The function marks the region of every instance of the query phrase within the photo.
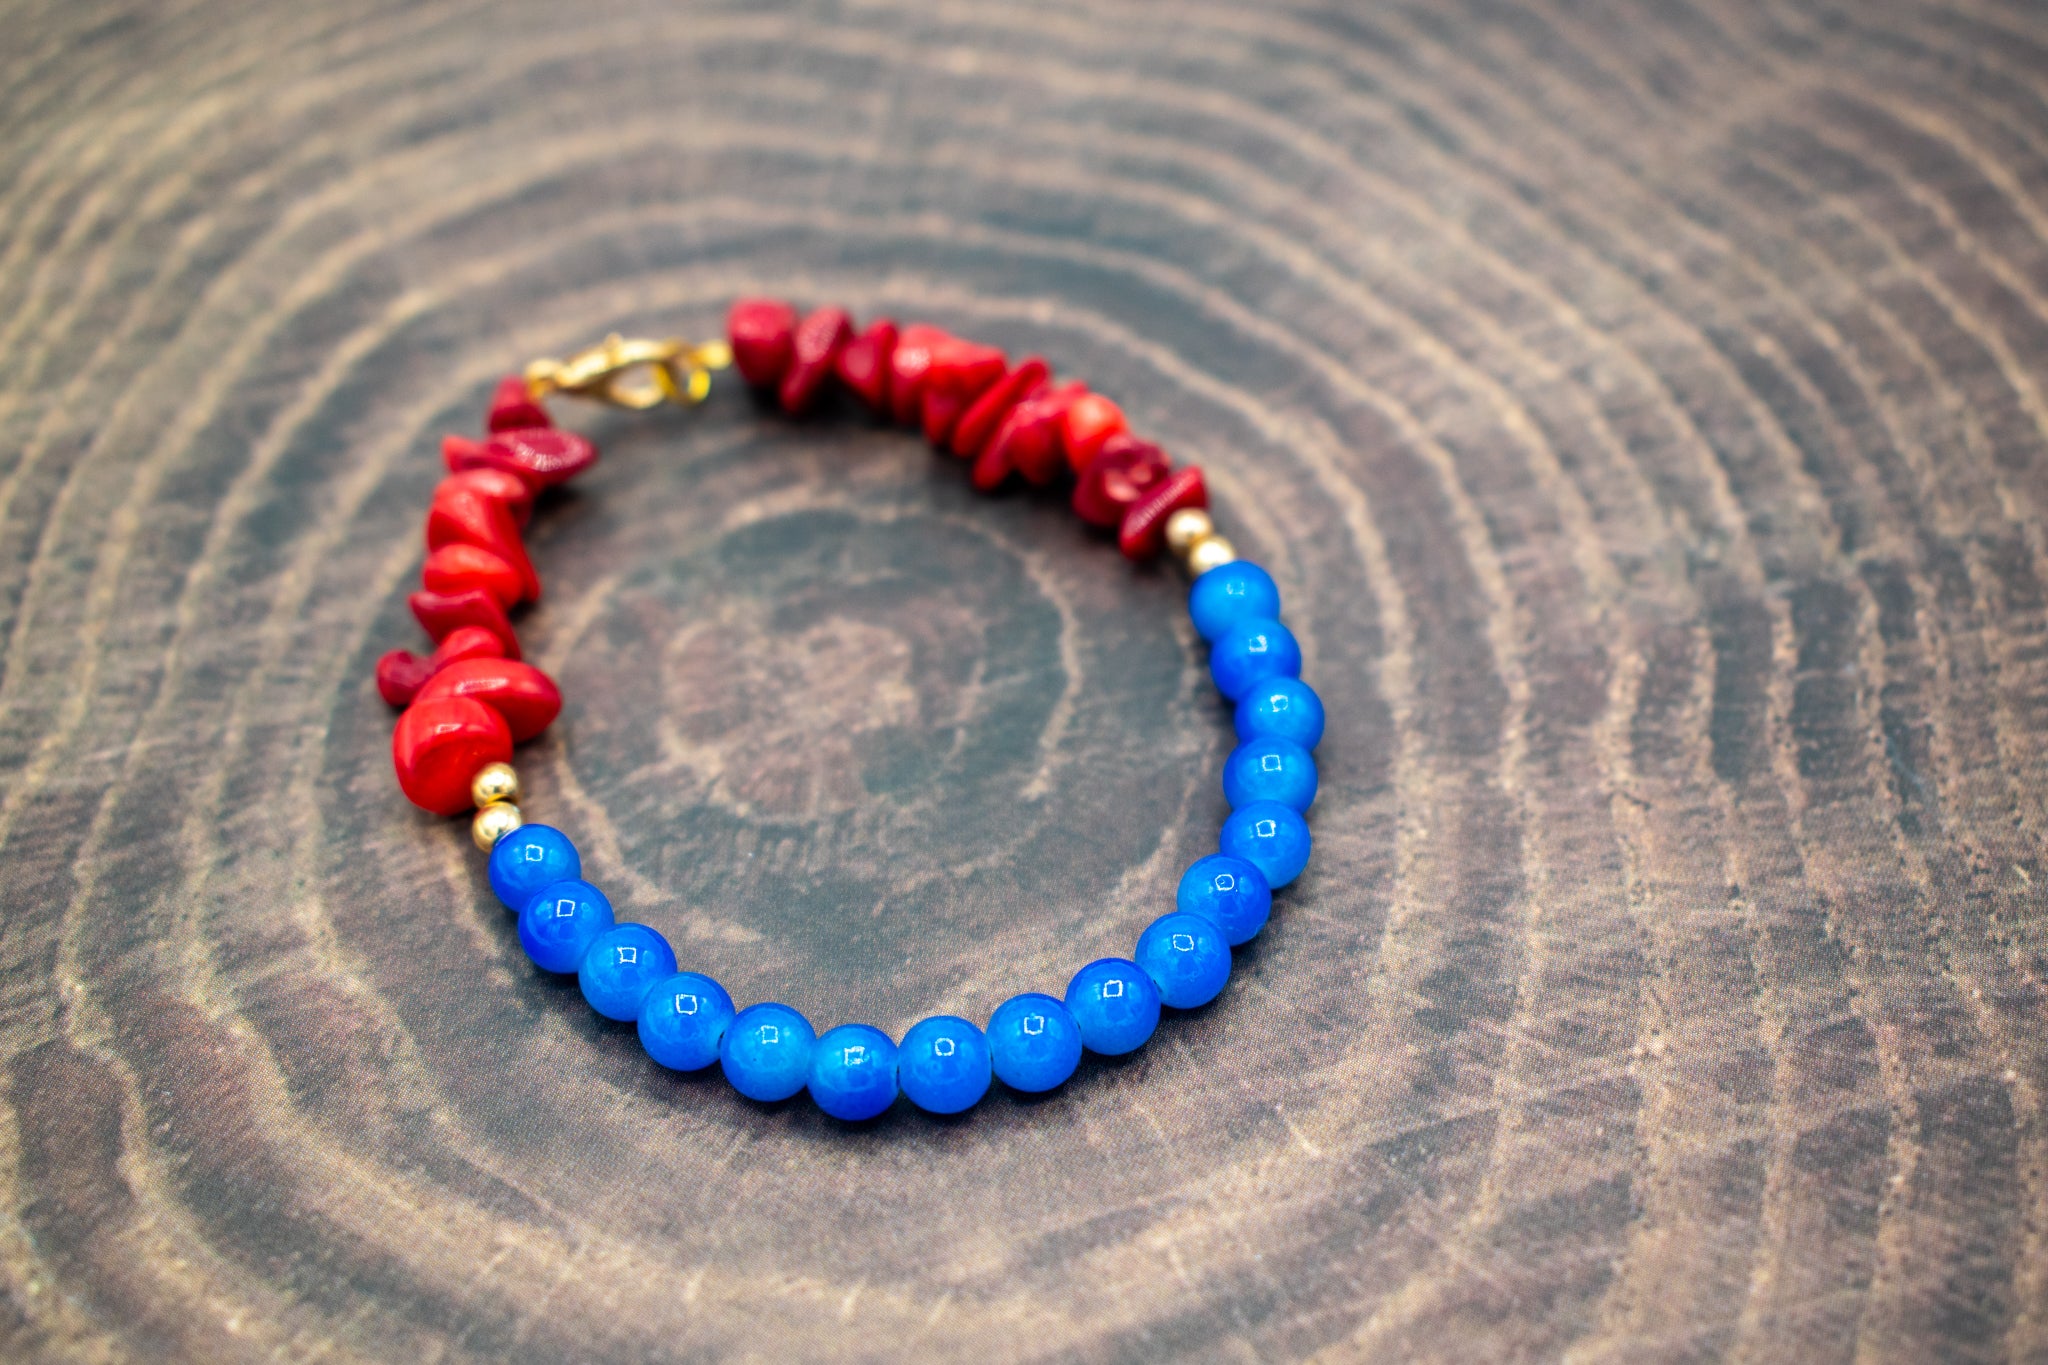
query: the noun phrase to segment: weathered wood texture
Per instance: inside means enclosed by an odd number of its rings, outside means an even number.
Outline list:
[[[2030,0],[1397,0],[1319,5],[405,3],[53,3],[11,6],[0,68],[0,1356],[129,1359],[1447,1359],[2048,1359],[2048,66],[2048,9]],[[493,375],[613,328],[710,331],[730,296],[761,289],[941,320],[1087,375],[1179,455],[1209,467],[1229,529],[1278,575],[1335,722],[1324,748],[1317,859],[1216,1005],[1036,1104],[1000,1093],[962,1122],[900,1112],[865,1132],[664,1073],[524,960],[460,827],[419,817],[394,790],[372,659],[417,637],[404,612],[438,432],[470,428]],[[899,1030],[926,1011],[973,1015],[1129,942],[1218,822],[1227,732],[1167,573],[1134,572],[1047,501],[975,498],[954,463],[848,418],[795,428],[725,390],[696,415],[579,415],[606,460],[536,531],[550,593],[526,633],[571,700],[526,758],[534,812],[576,832],[599,879],[739,995]]]

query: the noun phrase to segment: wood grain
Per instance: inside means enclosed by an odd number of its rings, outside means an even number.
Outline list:
[[[12,3],[0,76],[0,1357],[122,1360],[1159,1359],[2048,1360],[2048,10],[2021,0],[1383,0],[1357,4],[641,3]],[[1206,465],[1229,533],[1277,574],[1330,714],[1314,863],[1216,1004],[1038,1102],[999,1093],[964,1121],[901,1112],[865,1131],[663,1072],[524,959],[463,835],[398,797],[371,661],[402,643],[436,435],[468,428],[497,373],[619,328],[709,333],[731,296],[759,290],[938,320],[1089,377],[1181,458]],[[1212,836],[1228,734],[1168,573],[1132,572],[1048,501],[974,497],[954,464],[847,417],[792,426],[727,390],[687,417],[579,416],[605,462],[536,524],[548,595],[525,634],[570,703],[524,760],[534,812],[574,832],[598,880],[738,995],[898,1030],[929,1011],[973,1015],[1127,944]]]

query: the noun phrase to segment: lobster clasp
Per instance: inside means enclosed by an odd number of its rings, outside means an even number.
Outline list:
[[[666,401],[682,406],[698,404],[709,394],[711,372],[731,364],[731,348],[721,340],[694,345],[679,338],[662,339],[624,338],[615,333],[600,343],[559,360],[545,357],[527,365],[523,374],[529,391],[536,399],[557,392],[635,410],[650,409]]]

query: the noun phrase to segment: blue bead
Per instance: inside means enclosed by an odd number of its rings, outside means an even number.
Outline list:
[[[1239,945],[1255,937],[1268,921],[1272,894],[1263,873],[1249,861],[1217,853],[1195,861],[1184,874],[1177,889],[1176,904],[1178,912],[1202,916],[1216,925],[1231,946]]]
[[[1302,662],[1299,645],[1285,626],[1272,618],[1255,618],[1241,621],[1211,647],[1210,669],[1214,682],[1223,695],[1233,701],[1241,699],[1259,683],[1272,678],[1298,676]]]
[[[578,969],[580,987],[587,1002],[599,1014],[616,1021],[637,1020],[642,1001],[650,987],[675,973],[677,964],[673,950],[659,933],[644,925],[630,923],[614,927],[597,938],[587,950]]]
[[[581,878],[580,857],[572,842],[558,830],[542,824],[526,824],[497,840],[488,860],[488,876],[493,892],[509,911],[520,912],[537,891],[555,882]]]
[[[898,1094],[898,1049],[883,1032],[868,1025],[852,1024],[835,1027],[818,1039],[812,1051],[807,1083],[814,1101],[825,1113],[842,1120],[856,1122],[874,1118],[889,1108]]]
[[[955,1114],[969,1109],[983,1097],[991,1083],[992,1065],[990,1044],[980,1029],[963,1019],[947,1015],[923,1019],[906,1033],[898,1049],[897,1080],[904,1094],[917,1106],[934,1114]]]
[[[1189,593],[1189,612],[1198,634],[1206,640],[1216,641],[1238,623],[1250,619],[1277,619],[1280,614],[1280,594],[1271,576],[1255,563],[1239,560],[1210,569],[1195,580]]]
[[[696,972],[680,972],[654,984],[642,998],[637,1027],[641,1044],[653,1060],[671,1069],[693,1072],[719,1059],[721,1042],[736,1013],[729,994],[717,982]]]
[[[744,1096],[761,1101],[775,1101],[789,1098],[805,1088],[816,1034],[809,1023],[798,1011],[777,1003],[760,1003],[741,1011],[727,1028],[720,1050],[721,1065],[729,1082]]]
[[[612,908],[602,892],[583,880],[563,880],[541,888],[521,911],[518,926],[520,942],[530,959],[544,970],[560,973],[577,971],[588,948],[615,923]]]
[[[1081,968],[1070,981],[1064,1001],[1080,1029],[1082,1042],[1088,1049],[1103,1055],[1121,1055],[1142,1046],[1155,1031],[1160,1015],[1160,994],[1149,975],[1127,959],[1100,959]]]
[[[1228,981],[1232,965],[1230,948],[1218,927],[1202,916],[1172,912],[1157,919],[1140,935],[1133,959],[1155,985],[1164,1004],[1179,1009],[1192,1009],[1213,1001]]]
[[[1254,864],[1265,877],[1269,886],[1276,889],[1292,882],[1308,863],[1312,841],[1306,821],[1297,811],[1274,802],[1258,802],[1236,809],[1224,822],[1220,842],[1222,852]]]
[[[1238,703],[1234,719],[1236,734],[1241,742],[1268,736],[1291,740],[1311,752],[1323,736],[1325,724],[1324,709],[1316,692],[1297,678],[1272,678],[1257,684]]]
[[[1303,812],[1313,803],[1319,782],[1315,763],[1305,748],[1287,739],[1264,737],[1241,744],[1225,761],[1222,784],[1227,801],[1234,808],[1262,801],[1275,802]]]
[[[1007,1000],[992,1013],[986,1032],[994,1074],[1008,1086],[1031,1094],[1056,1088],[1073,1074],[1084,1048],[1078,1024],[1062,1002],[1041,993],[1023,993]]]

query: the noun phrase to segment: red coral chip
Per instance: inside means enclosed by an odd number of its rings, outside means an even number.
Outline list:
[[[1072,500],[1073,510],[1087,523],[1103,527],[1119,527],[1130,509],[1148,490],[1169,478],[1170,464],[1164,453],[1155,445],[1122,433],[1106,442],[1101,453],[1077,481]]]
[[[803,319],[794,332],[792,361],[781,382],[778,398],[784,410],[792,415],[800,415],[808,410],[820,385],[832,374],[839,355],[852,338],[852,320],[845,310],[833,307],[818,309]]]
[[[428,554],[422,574],[423,587],[432,592],[447,594],[480,587],[508,610],[523,599],[524,584],[517,570],[496,553],[477,545],[457,542],[444,545]]]
[[[438,643],[463,627],[478,627],[497,637],[504,657],[515,659],[521,657],[517,638],[503,610],[487,592],[472,588],[459,593],[443,594],[421,591],[409,595],[408,605],[424,630]]]
[[[505,658],[503,641],[491,630],[475,626],[465,626],[453,630],[439,642],[428,661],[432,670],[436,672],[452,663],[479,658]]]
[[[491,763],[511,760],[513,739],[505,718],[482,702],[463,697],[445,697],[414,704],[400,716],[392,738],[393,761],[401,788],[409,801],[437,815],[453,816],[473,807],[470,786],[476,771]]]
[[[449,664],[436,672],[419,691],[416,705],[447,697],[466,697],[487,704],[504,718],[516,744],[542,733],[559,713],[563,701],[557,685],[544,672],[528,664],[508,659],[478,658]]]
[[[974,459],[980,455],[1010,412],[1020,403],[1045,391],[1049,386],[1050,368],[1042,358],[1030,357],[1022,361],[982,394],[965,412],[954,426],[950,439],[952,452],[964,459]]]
[[[841,381],[873,412],[884,417],[890,416],[889,392],[890,364],[898,343],[898,330],[893,320],[884,319],[875,321],[866,331],[848,341],[838,354],[834,369]]]
[[[434,671],[432,663],[406,650],[391,650],[378,658],[375,670],[376,684],[381,697],[391,706],[401,709],[410,704]]]
[[[1144,493],[1127,511],[1119,529],[1119,548],[1128,559],[1140,560],[1157,556],[1163,547],[1165,523],[1173,513],[1184,508],[1207,508],[1208,502],[1201,469],[1191,466],[1177,471]]]
[[[1071,470],[1079,473],[1090,465],[1110,438],[1127,431],[1127,421],[1121,410],[1114,402],[1100,395],[1090,394],[1078,400],[1069,407],[1062,419],[1062,438]]]
[[[425,530],[427,548],[432,551],[454,543],[481,546],[509,564],[519,574],[524,600],[539,600],[540,582],[525,549],[517,526],[506,503],[482,495],[457,475],[443,480],[433,493]]]
[[[553,424],[545,408],[534,398],[522,376],[513,375],[502,378],[495,389],[487,414],[487,430],[493,433],[530,428],[551,428]]]
[[[941,329],[923,324],[914,324],[902,331],[890,358],[888,387],[891,416],[897,424],[907,426],[916,424],[921,420],[923,392],[937,349],[953,339]]]
[[[933,445],[944,449],[956,424],[972,404],[1003,377],[1007,367],[1003,353],[995,348],[951,338],[944,344],[933,348],[932,362],[925,379],[921,416],[924,433]]]
[[[758,388],[772,388],[779,385],[791,366],[798,318],[796,310],[784,301],[761,298],[747,298],[735,302],[728,314],[727,331],[736,367],[747,383]]]
[[[461,484],[487,497],[505,504],[517,527],[522,528],[529,523],[532,511],[533,491],[525,479],[501,469],[478,467],[464,470],[458,474],[452,474],[444,483],[459,479]],[[443,441],[455,441],[463,438],[449,437]]]

